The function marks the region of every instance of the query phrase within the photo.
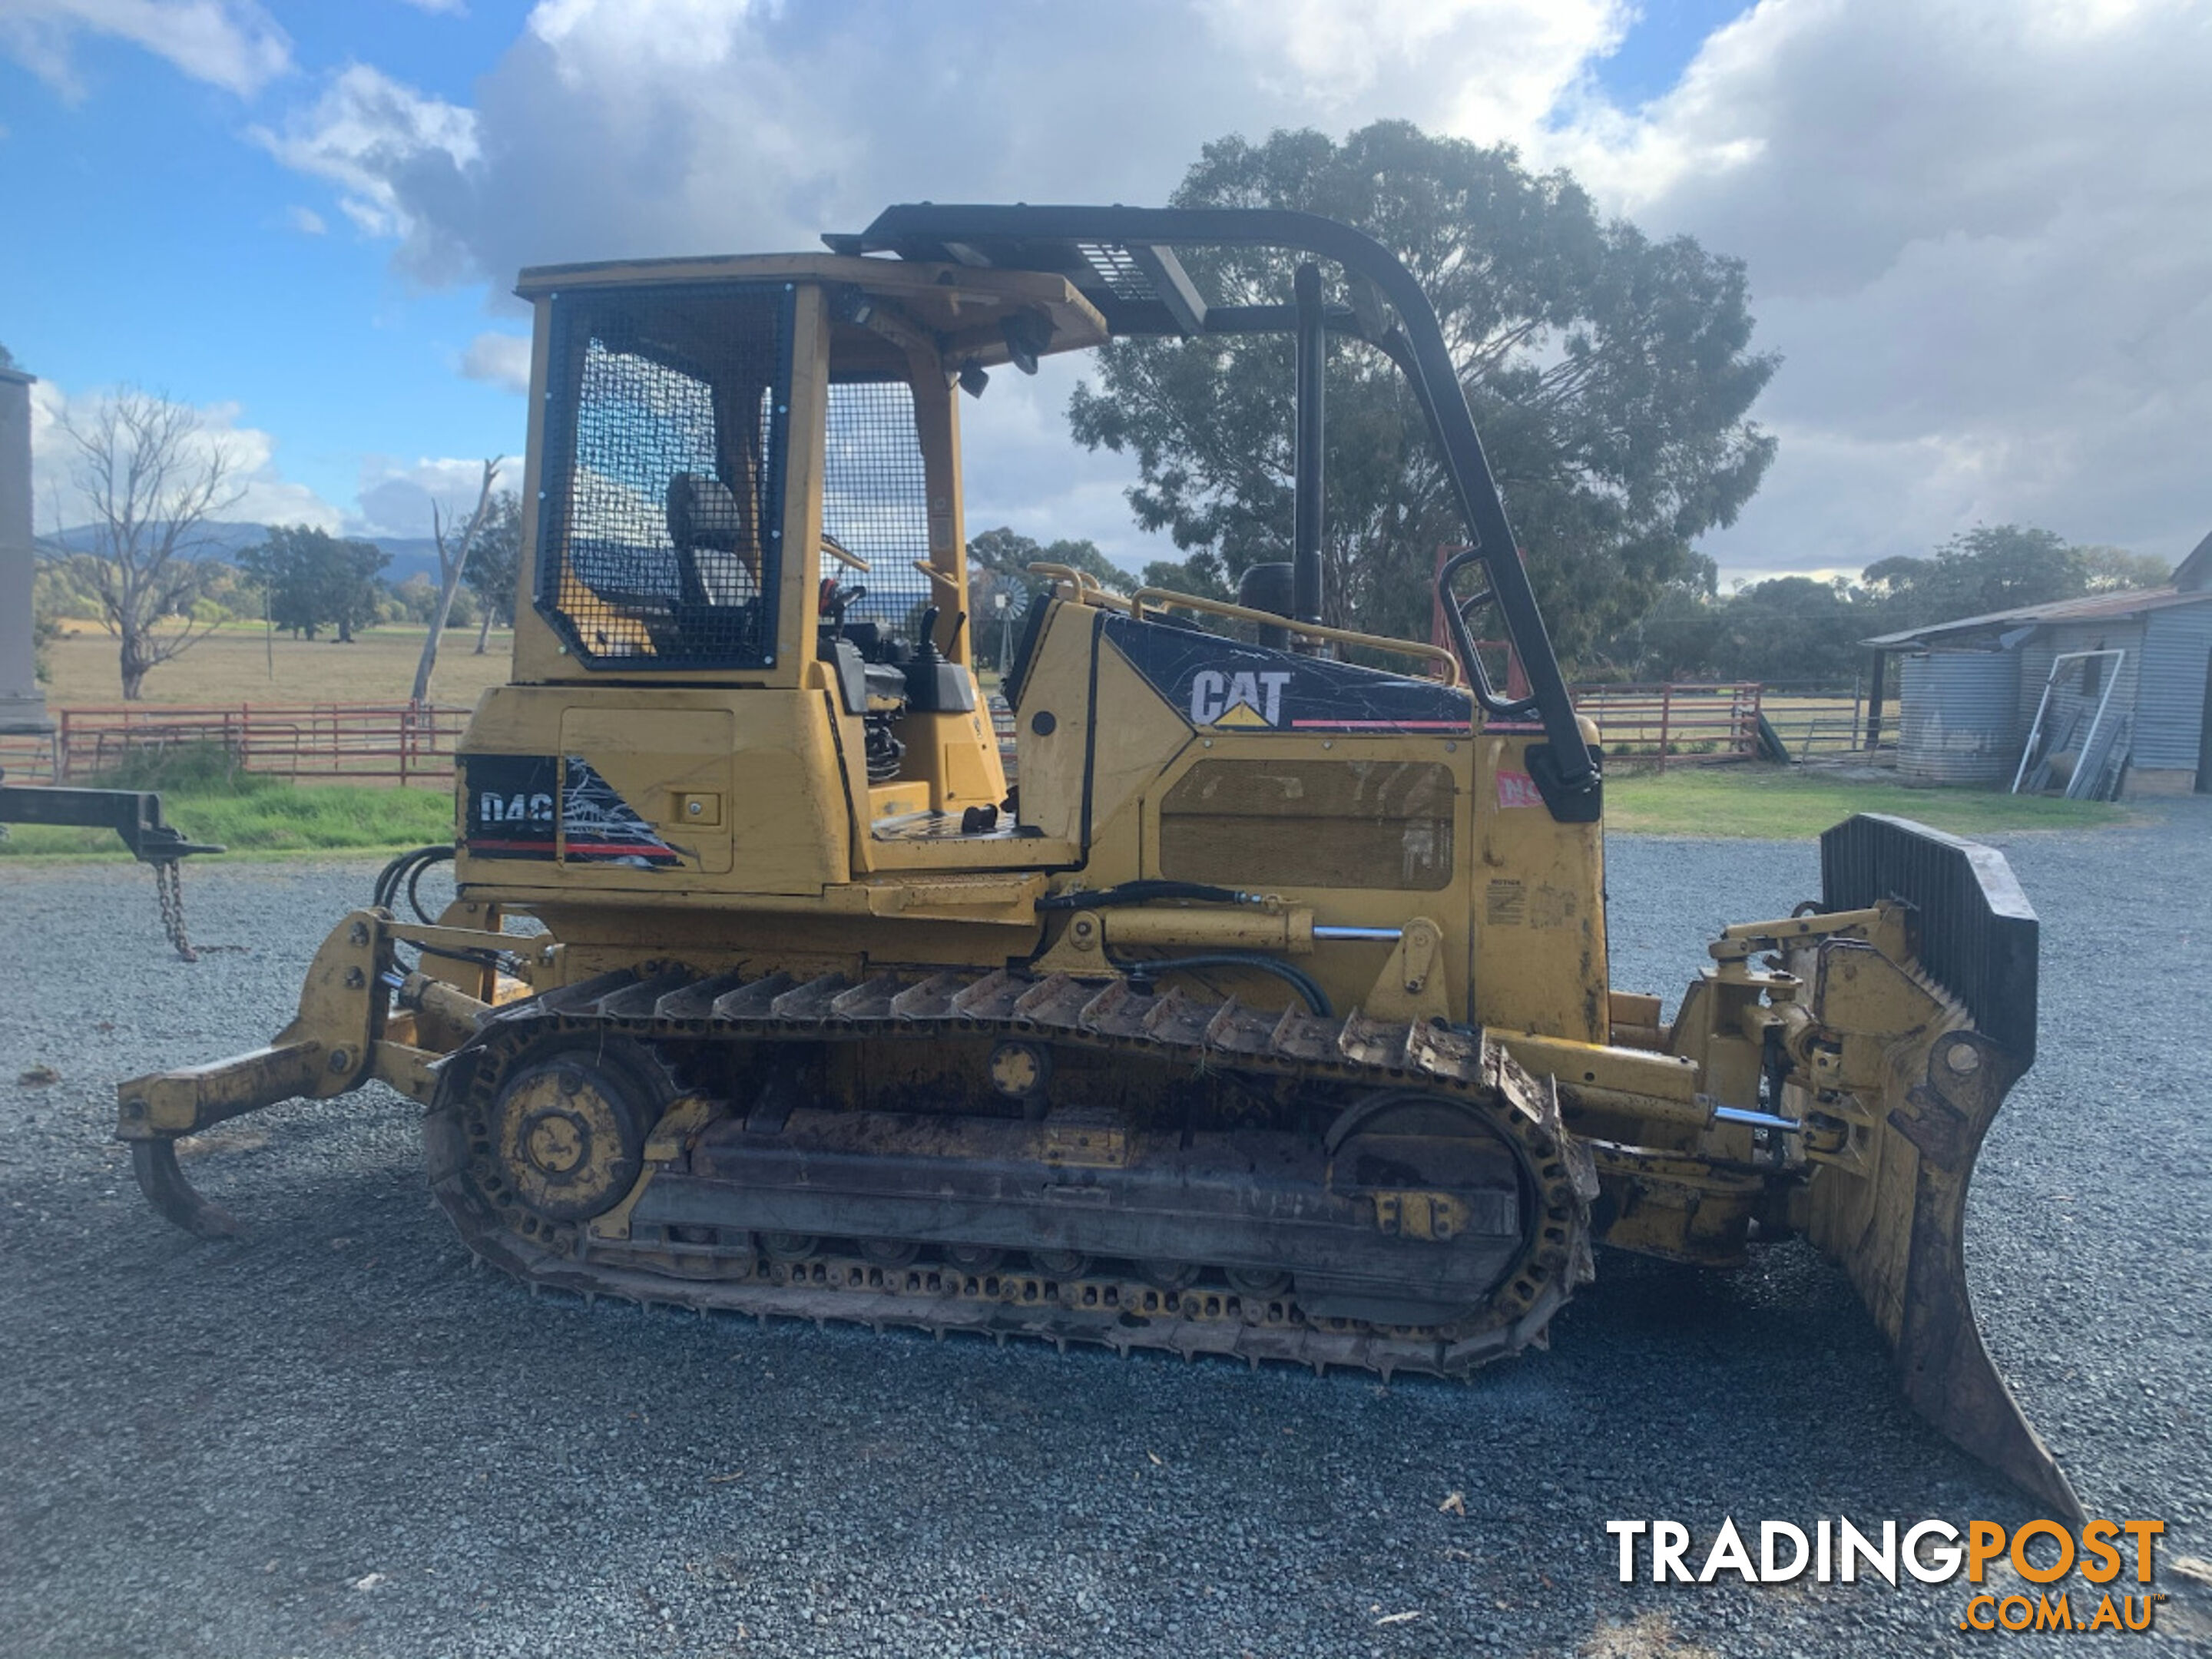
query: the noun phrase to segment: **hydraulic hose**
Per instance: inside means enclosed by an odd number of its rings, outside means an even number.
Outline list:
[[[1253,970],[1270,974],[1287,982],[1297,992],[1316,1018],[1334,1018],[1333,1004],[1320,985],[1301,969],[1280,959],[1256,953],[1220,952],[1167,959],[1117,962],[1114,964],[1138,981],[1162,973],[1227,968]]]

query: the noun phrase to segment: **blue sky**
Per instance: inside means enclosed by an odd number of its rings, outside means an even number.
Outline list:
[[[901,197],[1158,199],[1206,137],[1300,124],[1339,131],[1389,113],[1572,167],[1609,207],[1747,260],[1764,343],[1789,359],[1758,413],[1783,439],[1783,459],[1743,522],[1711,544],[1732,572],[1850,569],[1983,521],[2021,520],[2177,557],[2211,520],[2196,447],[2209,374],[2207,124],[2189,80],[2212,64],[2203,7],[2159,0],[1994,11],[1956,0],[1768,0],[1753,12],[1729,0],[1380,0],[1361,9],[1256,0],[1132,0],[1109,42],[1085,32],[1075,11],[993,0],[958,9],[733,0],[0,0],[0,331],[19,362],[73,401],[130,381],[200,407],[252,438],[257,513],[420,534],[431,495],[466,489],[477,457],[520,449],[522,400],[485,368],[485,337],[521,331],[504,288],[525,260],[800,246]],[[1125,562],[1155,556],[1120,501],[1127,466],[1073,450],[1060,419],[1072,368],[988,399],[970,416],[970,523],[1094,537]]]
[[[520,450],[520,401],[509,392],[456,373],[469,341],[487,328],[488,284],[434,290],[394,274],[386,248],[350,226],[320,184],[286,169],[249,135],[273,97],[247,99],[192,79],[135,44],[88,32],[71,44],[82,96],[68,97],[17,63],[0,60],[0,210],[8,223],[35,230],[0,258],[0,337],[26,368],[73,390],[130,381],[193,404],[239,404],[242,421],[277,435],[282,473],[343,511],[355,510],[363,463],[373,457],[466,456]],[[291,39],[304,78],[354,60],[376,62],[412,82],[458,99],[513,39],[526,6],[477,3],[466,15],[434,15],[394,0],[354,4],[289,4],[268,9]],[[295,219],[303,211],[325,228],[311,235]]]

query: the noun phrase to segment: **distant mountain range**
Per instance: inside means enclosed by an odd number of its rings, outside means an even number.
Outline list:
[[[391,562],[383,573],[384,580],[395,585],[418,573],[436,580],[438,564],[434,542],[431,538],[362,537],[388,555]],[[266,539],[268,526],[237,521],[210,521],[200,526],[196,535],[214,556],[229,561]],[[37,538],[40,550],[89,551],[97,544],[98,532],[93,526],[76,526]]]

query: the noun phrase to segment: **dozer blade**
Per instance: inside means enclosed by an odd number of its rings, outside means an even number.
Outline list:
[[[1822,836],[1824,908],[1831,912],[1899,902],[1909,908],[1911,960],[1895,965],[1867,947],[1832,941],[1800,963],[1814,975],[1815,1018],[1849,1031],[1876,998],[1918,997],[1923,1024],[1856,1056],[1846,1036],[1838,1064],[1879,1069],[1879,1107],[1815,1172],[1810,1191],[1809,1237],[1845,1269],[1896,1357],[1907,1399],[1937,1429],[2077,1528],[2085,1515],[2071,1485],[1990,1360],[1975,1321],[1965,1273],[1964,1217],[1970,1178],[1986,1133],[2010,1088],[2034,1060],[2038,921],[2001,854],[1901,819],[1861,814]]]

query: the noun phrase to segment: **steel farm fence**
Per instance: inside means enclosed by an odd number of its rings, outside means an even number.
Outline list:
[[[444,784],[450,781],[454,749],[472,710],[461,707],[404,702],[369,704],[174,706],[146,703],[64,708],[49,734],[0,738],[0,765],[15,781],[88,782],[131,762],[201,748],[217,749],[241,770],[294,779],[378,784]]]
[[[1651,761],[1662,772],[1669,763],[1727,762],[1755,758],[1778,746],[1794,759],[1854,751],[1862,743],[1863,705],[1860,690],[1774,686],[1752,682],[1675,684],[1581,685],[1573,690],[1577,708],[1597,724],[1607,756],[1631,762]],[[1760,728],[1763,720],[1771,738],[1763,750]]]
[[[0,768],[18,782],[87,782],[132,762],[200,747],[216,748],[240,769],[310,781],[441,785],[449,781],[455,747],[471,711],[460,706],[401,703],[181,706],[141,704],[70,708],[58,711],[50,734],[0,736]],[[1760,717],[1793,758],[1857,751],[1863,740],[1863,700],[1858,690],[1812,690],[1749,683],[1579,685],[1573,691],[1577,709],[1595,721],[1610,757],[1657,765],[1742,760],[1759,755]],[[1016,738],[1012,714],[994,690],[988,704],[1011,774]]]

